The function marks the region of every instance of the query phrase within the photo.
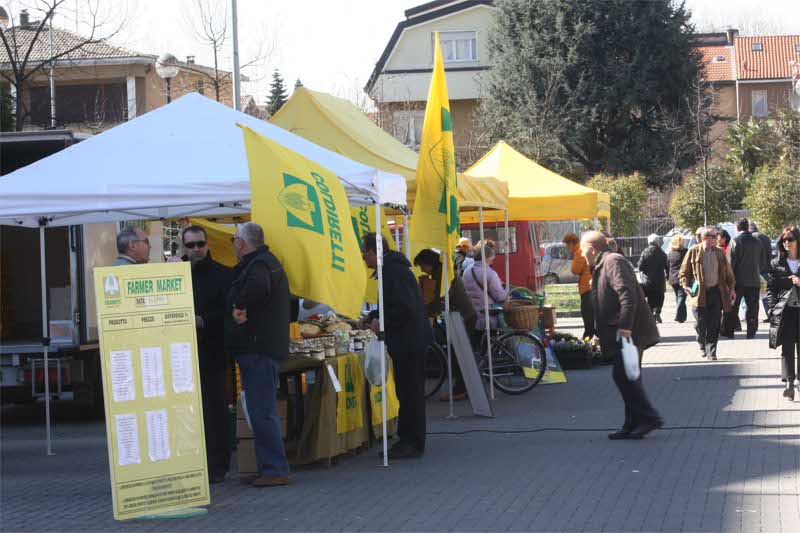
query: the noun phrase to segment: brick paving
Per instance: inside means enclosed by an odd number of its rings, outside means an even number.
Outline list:
[[[768,349],[764,324],[755,340],[721,341],[717,363],[701,359],[693,339],[693,322],[679,325],[668,320],[661,328],[663,343],[645,353],[643,375],[649,395],[666,420],[667,428],[641,441],[608,441],[606,433],[622,424],[622,404],[610,376],[610,366],[567,372],[568,384],[540,386],[523,396],[496,395],[494,419],[473,418],[466,403],[457,405],[458,419],[447,419],[447,404],[429,403],[429,448],[423,459],[393,463],[384,469],[373,452],[341,458],[332,468],[314,467],[294,471],[294,486],[254,490],[233,480],[212,487],[212,503],[206,516],[188,519],[113,521],[104,424],[97,421],[84,421],[67,406],[58,406],[54,432],[56,456],[44,456],[44,432],[34,409],[3,408],[0,527],[4,531],[614,531],[689,531],[800,532],[800,402],[790,403],[781,397],[779,354]],[[559,325],[578,332],[578,319],[566,319]]]

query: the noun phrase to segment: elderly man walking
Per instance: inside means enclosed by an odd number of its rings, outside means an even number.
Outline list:
[[[239,227],[232,239],[234,250],[240,261],[233,270],[234,280],[227,299],[225,347],[235,357],[240,369],[247,409],[255,438],[256,457],[260,474],[251,484],[256,487],[266,487],[290,484],[289,466],[284,449],[277,406],[280,363],[288,356],[289,344],[290,302],[288,278],[281,264],[265,243],[263,230],[257,223],[247,222]]]
[[[684,259],[679,276],[680,283],[688,295],[696,322],[697,341],[700,347],[702,357],[707,357],[711,360],[717,360],[717,345],[721,322],[722,311],[730,312],[732,308],[733,288],[735,281],[732,270],[723,250],[717,247],[717,230],[713,227],[707,227],[702,229],[702,243],[691,248]]]
[[[117,234],[116,245],[119,255],[111,266],[123,266],[149,263],[151,246],[147,235],[141,228],[133,226],[127,226]]]
[[[643,351],[661,341],[654,316],[650,312],[643,291],[637,282],[632,265],[621,255],[609,252],[606,236],[598,232],[593,231],[585,233],[579,246],[588,264],[594,267],[592,278],[593,303],[597,320],[597,331],[604,354],[613,354],[613,377],[625,404],[625,420],[621,430],[607,435],[611,440],[640,439],[652,431],[663,427],[663,420],[651,404],[644,390],[641,376],[635,381],[630,380],[625,371],[619,338],[630,338],[639,351],[640,363]]]
[[[731,265],[735,279],[735,301],[733,309],[738,310],[743,298],[747,307],[746,313],[747,339],[753,339],[758,329],[758,306],[761,283],[761,275],[766,269],[768,265],[768,257],[763,245],[750,231],[748,219],[743,219],[737,224],[737,229],[740,233],[733,240],[731,250]]]
[[[661,240],[657,234],[651,234],[648,238],[648,246],[641,255],[638,265],[639,270],[642,276],[642,287],[648,303],[657,323],[662,323],[661,314],[665,296],[666,282],[669,277],[669,264],[666,253],[660,248]]]

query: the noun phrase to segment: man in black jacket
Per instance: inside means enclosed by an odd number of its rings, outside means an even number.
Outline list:
[[[424,355],[432,339],[432,333],[421,293],[409,261],[403,254],[389,250],[387,241],[382,236],[382,258],[378,257],[376,233],[368,233],[363,237],[362,256],[367,266],[376,270],[381,258],[383,267],[384,321],[386,346],[393,361],[396,390],[399,402],[398,429],[399,441],[390,450],[389,457],[393,459],[419,457],[423,455],[425,447],[426,421],[424,390]],[[378,319],[373,319],[371,327],[378,335],[380,330]]]
[[[190,226],[182,232],[182,241],[185,254],[182,259],[191,263],[198,346],[198,351],[208,469],[211,483],[221,483],[228,472],[231,452],[230,446],[228,407],[228,396],[225,378],[228,364],[224,350],[224,319],[226,312],[226,298],[233,278],[230,269],[212,259],[205,230],[198,226]]]
[[[655,234],[651,234],[648,238],[648,246],[641,255],[638,265],[639,270],[642,276],[642,288],[645,294],[647,301],[657,323],[663,322],[660,315],[663,306],[666,287],[666,281],[669,277],[669,266],[666,254],[660,247],[660,238]]]
[[[758,328],[758,306],[761,281],[761,273],[767,268],[766,253],[761,242],[750,233],[749,226],[747,219],[742,219],[737,225],[737,229],[740,233],[733,240],[731,247],[731,265],[735,278],[735,291],[736,297],[733,308],[734,312],[738,311],[743,298],[747,307],[746,313],[747,333],[748,340],[754,338]]]
[[[289,346],[290,300],[288,279],[283,267],[265,244],[263,230],[258,224],[247,222],[238,228],[232,240],[235,252],[240,261],[233,270],[234,279],[227,301],[225,347],[235,357],[240,370],[247,409],[255,438],[256,456],[260,475],[251,484],[257,488],[290,484],[289,467],[283,444],[280,421],[277,409],[280,363],[288,356]]]

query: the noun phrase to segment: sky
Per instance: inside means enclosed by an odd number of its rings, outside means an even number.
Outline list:
[[[364,97],[363,87],[397,24],[404,19],[404,11],[426,0],[238,0],[240,56],[242,64],[251,62],[260,47],[264,56],[259,69],[242,69],[254,80],[243,89],[261,101],[267,97],[273,68],[280,71],[290,92],[298,78],[309,88],[326,92],[355,101]],[[128,13],[127,22],[112,42],[137,51],[158,54],[169,52],[182,59],[194,54],[198,63],[210,64],[210,51],[193,39],[186,19],[196,17],[195,0],[109,0]],[[687,7],[693,12],[695,23],[700,30],[721,29],[730,25],[753,28],[760,33],[800,33],[800,0],[686,0]],[[227,43],[223,62],[231,65],[232,45]],[[71,23],[62,20],[61,25],[74,28],[74,14]],[[231,0],[203,0],[228,5]],[[80,5],[88,0],[74,0]]]

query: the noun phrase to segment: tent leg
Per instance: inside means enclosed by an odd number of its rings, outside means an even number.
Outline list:
[[[411,259],[410,243],[409,234],[410,236],[409,229],[409,217],[407,213],[403,214],[404,234],[404,242],[405,254],[410,261]]]
[[[382,269],[383,263],[383,254],[382,237],[380,232],[381,224],[381,206],[376,204],[376,227],[378,230],[376,233],[376,244],[379,306],[379,323],[380,325],[379,342],[381,350],[381,385],[383,393],[381,404],[382,420],[383,467],[388,467],[388,446],[386,400],[386,357],[385,344],[383,339],[384,333],[384,306],[383,273]]]
[[[400,241],[399,225],[397,222],[397,217],[395,217],[394,220],[395,222],[394,227],[395,249],[399,251],[401,250]],[[380,228],[380,225],[375,227]]]
[[[510,265],[509,261],[510,247],[509,222],[508,217],[508,211],[507,208],[504,212],[505,245],[505,280],[507,289],[511,287],[510,278]]]
[[[495,399],[495,395],[493,379],[493,368],[491,348],[490,318],[489,309],[487,279],[485,253],[484,251],[486,247],[484,231],[483,212],[483,208],[479,206],[479,223],[481,246],[483,297],[484,305],[485,330],[487,345],[487,353],[489,368],[490,396],[493,401]]]
[[[599,230],[598,216],[595,216],[593,222],[593,227],[595,231]]]
[[[50,404],[49,369],[49,330],[47,302],[46,254],[45,237],[45,226],[40,224],[40,266],[41,288],[42,324],[42,339],[44,363],[44,370],[43,374],[44,378],[45,400],[46,436],[46,452],[48,456],[54,455],[52,450],[51,429]],[[31,377],[35,381],[35,375]]]
[[[452,349],[450,339],[450,329],[445,327],[446,333],[447,355],[448,379],[449,407],[449,412],[448,419],[456,418],[454,411],[453,385],[452,370]],[[443,264],[442,274],[445,290],[445,317],[447,317],[450,309],[449,292],[449,281],[448,262],[445,257],[442,257],[442,266]],[[443,250],[443,256],[447,252]],[[444,324],[448,324],[446,320]]]

